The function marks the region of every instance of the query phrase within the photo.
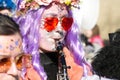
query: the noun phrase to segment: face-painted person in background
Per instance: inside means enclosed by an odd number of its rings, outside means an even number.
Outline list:
[[[20,34],[19,27],[10,17],[0,14],[0,80],[19,80],[21,72],[22,66],[22,59],[23,55],[22,52],[23,54],[22,47],[22,39]]]
[[[80,42],[79,37],[79,30],[77,25],[74,21],[74,19],[72,15],[71,7],[66,5],[64,2],[62,3],[54,1],[55,2],[51,2],[47,5],[41,4],[43,5],[39,7],[41,8],[29,10],[24,16],[20,16],[17,21],[20,25],[21,32],[23,37],[23,48],[25,52],[32,55],[32,61],[33,68],[32,67],[30,70],[30,67],[25,69],[25,79],[28,80],[33,80],[38,75],[31,75],[33,74],[32,71],[34,71],[33,69],[34,68],[40,76],[41,77],[35,80],[57,80],[56,75],[57,77],[58,69],[58,52],[56,48],[58,46],[58,42],[61,42],[63,45],[63,51],[65,55],[66,64],[72,68],[68,69],[67,68],[69,80],[80,80],[82,76],[86,76],[91,74],[89,74],[90,71],[89,66],[84,59],[84,53],[83,48]],[[39,4],[41,3],[43,2],[39,2]]]

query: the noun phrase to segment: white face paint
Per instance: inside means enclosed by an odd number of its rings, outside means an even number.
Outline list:
[[[55,52],[56,50],[56,46],[58,41],[63,41],[64,38],[66,34],[66,31],[64,30],[63,29],[60,23],[61,22],[58,22],[57,27],[53,30],[49,32],[45,30],[47,29],[44,28],[44,25],[41,25],[40,28],[40,51],[43,52]],[[62,7],[53,3],[52,6],[45,10],[42,15],[42,19],[45,19],[47,17],[56,17],[61,20],[62,17],[68,16],[68,13],[65,6],[64,8],[62,5]]]

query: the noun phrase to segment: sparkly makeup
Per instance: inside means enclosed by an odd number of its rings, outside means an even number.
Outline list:
[[[2,47],[2,45],[0,45],[0,50]]]
[[[0,49],[3,49],[4,48],[8,50],[12,51],[20,47],[21,45],[20,39],[14,41],[12,38],[11,40],[8,40],[7,44],[6,42],[6,46],[2,44],[0,44]]]
[[[15,49],[15,48],[19,46],[19,39],[15,41],[12,39],[11,38],[11,42],[14,44],[11,44],[8,46],[11,51]]]
[[[20,35],[18,34],[14,34],[16,35],[4,36],[0,36],[0,56],[2,52],[3,53],[9,53],[5,55],[12,55],[10,53],[18,53],[22,51],[22,40]],[[18,54],[16,54],[16,55],[17,55]]]
[[[8,71],[13,63],[13,61],[16,65],[16,68],[19,70],[23,69],[22,68],[22,58],[24,55],[22,49],[22,40],[20,35],[16,33],[17,34],[11,35],[6,35],[8,36],[2,35],[0,35],[0,73],[3,73]]]
[[[64,10],[66,10],[66,8],[62,5],[58,5],[58,9],[57,7],[59,13],[60,13]]]

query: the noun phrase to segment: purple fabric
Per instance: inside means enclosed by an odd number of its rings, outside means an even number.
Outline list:
[[[17,23],[20,24],[20,28],[23,39],[23,48],[25,52],[25,53],[30,54],[31,54],[33,58],[32,59],[32,63],[34,68],[35,68],[42,78],[42,80],[46,80],[47,78],[46,72],[45,74],[43,67],[40,65],[40,63],[39,59],[40,61],[39,48],[39,38],[40,40],[39,30],[41,15],[44,9],[45,8],[41,8],[37,10],[32,10],[27,13],[26,14],[26,15],[19,18],[18,17]]]
[[[17,10],[21,9],[20,8],[19,5],[20,7],[20,3],[24,0],[17,0],[16,5],[17,3]]]

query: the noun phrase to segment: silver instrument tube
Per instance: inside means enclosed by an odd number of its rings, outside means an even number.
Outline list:
[[[60,42],[59,42],[57,47],[58,53],[58,67],[57,80],[69,80],[68,73],[67,74],[67,69],[71,69],[69,68],[71,67],[66,65],[65,56],[63,50],[63,44]]]

